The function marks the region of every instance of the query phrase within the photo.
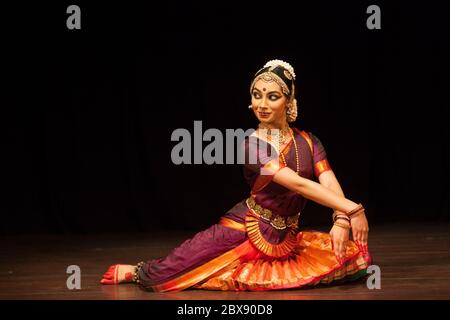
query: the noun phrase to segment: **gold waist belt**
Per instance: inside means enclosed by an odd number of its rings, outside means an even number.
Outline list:
[[[277,229],[282,230],[288,227],[295,227],[297,226],[300,213],[293,216],[284,217],[279,215],[274,215],[271,210],[262,207],[256,203],[254,197],[249,197],[246,201],[248,207],[261,218],[267,221],[269,221],[272,226]]]

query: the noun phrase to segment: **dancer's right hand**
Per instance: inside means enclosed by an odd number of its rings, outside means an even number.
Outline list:
[[[330,232],[332,247],[335,254],[336,258],[341,265],[343,263],[346,256],[347,243],[349,239],[349,229],[346,229],[336,225],[333,225],[333,226]]]

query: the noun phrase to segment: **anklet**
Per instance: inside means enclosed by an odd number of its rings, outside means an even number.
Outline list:
[[[133,277],[133,282],[134,282],[138,284],[140,283],[139,276],[139,272],[142,268],[144,264],[144,262],[140,262],[136,265]]]

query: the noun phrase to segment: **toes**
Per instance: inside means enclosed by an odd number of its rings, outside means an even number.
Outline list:
[[[114,281],[113,280],[103,279],[99,282],[102,284],[106,285],[110,285],[114,284]]]
[[[101,280],[100,281],[101,284],[108,285],[112,285],[117,283],[118,282],[114,279],[117,270],[116,270],[119,265],[117,264],[113,264],[115,265],[111,265],[108,269],[103,275]]]
[[[103,277],[103,279],[111,279],[114,277],[110,274],[104,274]]]

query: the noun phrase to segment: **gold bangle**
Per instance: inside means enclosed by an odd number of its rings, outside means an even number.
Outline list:
[[[343,224],[338,222],[334,222],[334,225],[341,227],[345,229],[349,229],[352,228],[348,225]]]
[[[346,215],[342,213],[334,213],[333,216],[333,222],[334,222],[340,218],[345,219],[349,222],[350,222],[350,218]]]
[[[364,210],[364,206],[363,208],[362,204],[358,204],[358,206],[352,210],[346,213],[347,216],[350,217],[356,213],[362,210]]]
[[[356,217],[357,216],[358,216],[364,213],[365,211],[363,210],[365,209],[361,210],[353,214],[349,217],[350,219],[350,220]]]
[[[338,212],[336,211],[334,211],[332,217],[333,223],[336,219],[337,214],[338,216]]]
[[[338,215],[340,216],[337,216],[334,222],[335,222],[340,219],[347,221],[350,225],[351,221],[351,219],[346,216],[342,215]]]

